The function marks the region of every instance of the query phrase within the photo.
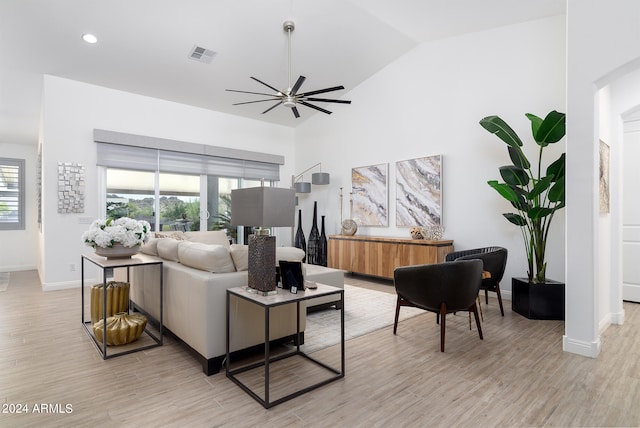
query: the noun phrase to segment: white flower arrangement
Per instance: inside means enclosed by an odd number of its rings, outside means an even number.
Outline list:
[[[123,217],[115,220],[111,219],[103,220],[100,219],[93,222],[88,230],[83,233],[82,239],[86,246],[95,247],[111,248],[116,243],[120,243],[125,247],[129,248],[141,245],[146,242],[150,234],[151,230],[150,224],[146,221],[142,220],[135,220],[127,217]]]

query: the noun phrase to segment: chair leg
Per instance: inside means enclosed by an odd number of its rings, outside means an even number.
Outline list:
[[[501,312],[501,313],[504,318],[504,313],[503,304],[501,296],[501,293],[499,284],[497,284],[496,287],[496,291],[498,299]]]
[[[441,352],[444,352],[445,344],[445,334],[446,312],[446,304],[443,302],[440,307],[440,314],[442,319],[441,322]]]
[[[485,290],[485,304],[489,305],[488,304],[488,290],[485,289],[484,292]]]
[[[484,321],[482,308],[481,307],[481,300],[480,295],[479,293],[477,298],[478,304],[478,308],[480,313],[480,317],[482,321]],[[469,319],[469,328],[471,331],[472,327],[471,316],[471,312],[468,313]]]
[[[397,330],[397,326],[399,317],[399,313],[401,304],[401,298],[398,294],[397,298],[397,302],[395,316],[395,320],[394,324],[393,333],[395,335]]]
[[[480,339],[483,340],[483,335],[482,331],[479,317],[476,303],[474,302],[470,309],[470,311],[474,313],[474,315]]]

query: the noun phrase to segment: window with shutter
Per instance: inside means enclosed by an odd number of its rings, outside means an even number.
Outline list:
[[[21,159],[0,158],[0,230],[18,230],[25,229],[25,161]]]

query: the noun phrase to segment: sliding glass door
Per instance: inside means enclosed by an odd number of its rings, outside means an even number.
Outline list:
[[[241,188],[261,186],[261,181],[236,178],[220,177],[212,175],[194,175],[106,168],[106,215],[113,218],[126,217],[148,221],[154,231],[173,231],[224,230],[232,241],[246,244],[249,231],[231,226],[231,190]],[[242,233],[238,237],[238,228]]]

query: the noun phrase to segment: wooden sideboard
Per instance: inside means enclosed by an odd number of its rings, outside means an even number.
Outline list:
[[[445,255],[453,250],[453,240],[440,240],[436,241],[417,239],[408,239],[388,237],[331,235],[328,240],[328,266],[334,268],[356,273],[381,277],[392,279],[394,269],[399,266],[440,263],[445,261]]]

